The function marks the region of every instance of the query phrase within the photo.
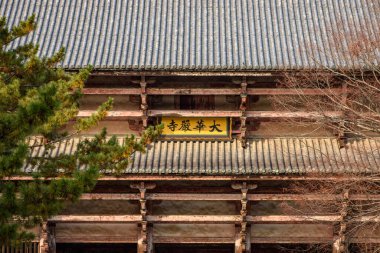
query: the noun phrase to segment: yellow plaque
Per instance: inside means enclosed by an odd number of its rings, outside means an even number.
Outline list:
[[[222,118],[200,117],[195,118],[193,117],[162,117],[162,121],[161,121],[164,125],[164,129],[162,135],[165,137],[179,137],[177,138],[186,137],[212,138],[230,138],[230,123],[229,118]]]

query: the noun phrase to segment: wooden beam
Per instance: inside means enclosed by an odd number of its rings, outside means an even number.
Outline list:
[[[315,244],[320,243],[332,243],[334,239],[333,237],[316,237],[311,235],[310,237],[288,237],[285,235],[281,237],[268,237],[270,236],[263,237],[251,236],[251,244],[277,244],[279,243],[284,244],[311,243]],[[100,236],[92,235],[90,236],[61,236],[56,238],[56,243],[137,243],[137,237],[113,236]],[[230,244],[234,243],[234,238],[230,237],[171,237],[155,236],[153,239],[153,243],[172,244],[170,243],[187,244],[197,244],[201,243],[208,244]],[[350,243],[380,243],[380,237],[350,237]]]
[[[172,243],[178,244],[176,243],[185,244],[201,244],[199,243],[206,244],[231,244],[234,242],[234,238],[230,237],[179,237],[168,237],[156,236],[153,238],[153,242],[155,243],[174,244]]]
[[[116,236],[94,235],[90,235],[92,236],[60,236],[56,238],[56,243],[136,243],[137,241],[137,235],[136,237]]]
[[[238,117],[242,116],[240,111],[226,111],[196,110],[149,110],[148,113],[149,116],[165,116],[186,117]]]
[[[150,95],[239,95],[240,93],[240,88],[147,88],[147,93]]]
[[[337,118],[341,116],[341,112],[330,111],[323,114],[316,112],[292,112],[270,111],[246,111],[246,116],[250,118],[292,118],[315,119],[319,119],[329,117]],[[191,110],[148,110],[148,116],[165,116],[188,117],[240,117],[242,112],[238,111],[221,111]],[[142,117],[144,113],[140,110],[129,111],[125,110],[121,110],[119,111],[111,111],[107,112],[106,118],[111,119],[120,119],[134,117]],[[79,118],[88,117],[95,113],[95,110],[80,110],[77,116]]]
[[[106,118],[111,119],[121,119],[133,117],[141,117],[143,116],[143,112],[140,110],[120,110],[118,111],[108,111],[107,114]],[[88,117],[92,115],[92,114],[96,112],[96,110],[80,110],[77,116],[79,118]]]
[[[248,88],[247,91],[248,95],[324,95],[339,94],[343,93],[342,89],[341,88],[321,89],[299,89],[279,88]]]
[[[303,243],[307,244],[328,243],[332,243],[333,239],[332,237],[312,237],[314,236],[308,237],[288,237],[285,235],[281,237],[251,237],[251,243],[256,244],[298,244]]]
[[[146,94],[151,95],[240,95],[242,89],[238,88],[146,88]],[[247,94],[250,95],[322,95],[341,94],[345,92],[341,88],[321,89],[300,89],[278,88],[247,88]],[[83,88],[82,93],[88,95],[141,95],[141,88]]]
[[[298,118],[301,119],[308,119],[313,120],[322,119],[328,117],[337,118],[343,115],[342,114],[342,113],[338,111],[327,111],[322,114],[319,112],[298,112],[278,111],[246,111],[246,116],[250,118],[266,118],[271,119],[269,118],[290,119]]]
[[[341,116],[341,112],[335,111],[328,111],[323,114],[316,112],[297,112],[275,111],[246,111],[245,113],[247,118],[253,118],[284,119],[288,118],[290,119],[295,118],[315,120],[320,119],[327,117],[337,118]],[[239,111],[228,111],[194,110],[147,110],[147,116],[164,116],[187,117],[241,117],[243,112]],[[107,112],[106,119],[121,119],[137,117],[143,117],[144,115],[142,110],[120,110],[118,111],[111,111]],[[95,113],[95,110],[80,110],[77,116],[79,118],[88,117]]]
[[[146,193],[146,200],[161,200],[184,201],[241,201],[241,194],[211,194],[207,193],[203,194],[191,193]],[[252,201],[323,201],[334,201],[342,199],[341,195],[313,194],[247,194],[247,200]],[[93,194],[82,194],[81,200],[139,200],[140,198],[139,194],[127,193],[118,194],[98,193]],[[380,201],[380,195],[351,194],[350,199],[352,201],[365,200]]]
[[[251,222],[252,223],[258,223],[262,224],[267,223],[314,223],[335,222],[339,221],[340,216],[338,215],[323,215],[325,216],[317,215],[264,215],[260,216],[247,216],[247,221]]]
[[[82,91],[83,94],[88,95],[140,95],[141,93],[141,88],[83,88]]]
[[[50,218],[48,222],[59,223],[111,223],[136,223],[141,221],[141,215],[58,215]]]
[[[153,215],[151,216],[147,216],[147,220],[152,223],[170,223],[191,224],[220,224],[239,223],[240,221],[240,215]]]
[[[147,215],[146,220],[151,223],[160,223],[183,224],[239,224],[241,220],[241,215]],[[262,215],[260,216],[247,216],[246,218],[247,222],[252,223],[266,224],[267,223],[324,223],[335,222],[339,221],[340,215],[327,215],[323,216],[313,215]],[[141,215],[58,215],[52,217],[48,222],[58,223],[56,222],[65,223],[86,223],[90,222],[95,223],[136,223],[141,222]],[[373,216],[364,216],[366,217],[361,217],[356,220],[358,222],[379,222],[380,218]]]

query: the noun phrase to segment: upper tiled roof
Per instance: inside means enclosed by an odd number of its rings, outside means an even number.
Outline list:
[[[333,138],[266,138],[264,139],[249,139],[245,149],[241,147],[241,143],[235,139],[228,141],[158,141],[150,145],[146,154],[136,153],[132,157],[131,162],[125,170],[124,174],[188,175],[268,175],[301,174],[314,173],[318,174],[363,173],[380,173],[380,139],[355,139],[349,140],[346,148],[340,149],[337,140]],[[74,138],[57,143],[56,148],[49,155],[54,156],[60,153],[73,153],[76,149],[79,138]],[[31,152],[32,156],[41,157],[44,153],[44,148],[37,145]],[[25,172],[33,171],[35,167],[27,163],[24,168]],[[30,145],[40,144],[40,139],[30,139]]]
[[[353,37],[359,36],[364,28],[372,36],[379,36],[380,19],[379,15],[380,1],[374,0],[127,0],[72,0],[62,1],[40,0],[0,0],[0,15],[7,16],[11,27],[33,13],[37,15],[38,29],[28,37],[15,42],[17,44],[32,41],[39,44],[41,55],[50,55],[62,46],[66,47],[67,55],[61,66],[71,69],[81,68],[89,64],[100,70],[111,69],[130,70],[213,71],[274,70],[308,68],[323,65],[330,67],[346,64],[338,57],[328,57],[335,54],[332,31],[338,31]]]

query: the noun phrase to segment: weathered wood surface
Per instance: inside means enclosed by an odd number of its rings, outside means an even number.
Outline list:
[[[315,120],[327,117],[331,117],[335,118],[340,117],[343,113],[336,111],[327,111],[322,114],[318,112],[299,112],[265,111],[246,111],[245,113],[246,117],[251,118],[295,118],[301,118],[306,119]],[[200,110],[147,110],[147,116],[155,117],[156,116],[165,116],[188,117],[242,117],[242,112],[237,110],[233,111]],[[107,112],[106,118],[111,119],[119,119],[139,117],[143,117],[143,110],[119,110],[117,111],[111,111]],[[79,118],[88,117],[95,113],[95,110],[80,110],[77,116]]]
[[[146,94],[151,95],[240,95],[242,89],[238,88],[146,88]],[[323,95],[340,94],[345,92],[341,88],[323,89],[297,89],[275,88],[247,88],[247,94],[250,95]],[[141,95],[141,88],[83,88],[82,93],[88,95]]]
[[[241,194],[229,193],[224,194],[220,193],[216,194],[190,193],[146,193],[146,200],[169,200],[192,201],[240,201],[241,197]],[[321,200],[326,201],[333,201],[342,199],[341,195],[312,194],[247,194],[247,199],[250,201],[315,201]],[[110,194],[106,193],[92,193],[88,194],[83,194],[81,197],[82,200],[139,200],[140,196],[136,193],[120,193],[122,194],[114,193]],[[380,195],[350,194],[350,200],[380,200]]]
[[[146,220],[151,223],[161,223],[184,224],[192,223],[193,224],[199,223],[200,224],[239,224],[241,220],[241,215],[147,215]],[[246,220],[250,223],[264,224],[269,223],[315,223],[327,223],[339,221],[340,217],[339,215],[272,215],[250,216],[247,215]],[[58,223],[58,222],[75,223],[84,223],[88,222],[101,223],[134,223],[141,222],[141,215],[57,215],[49,219],[49,222]],[[380,222],[380,217],[374,216],[364,216],[356,219],[357,222],[367,222],[376,223]]]

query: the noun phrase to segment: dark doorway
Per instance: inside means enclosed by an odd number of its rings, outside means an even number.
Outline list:
[[[56,253],[104,253],[108,252],[117,253],[136,253],[137,251],[137,244],[109,243],[58,243],[56,246]]]
[[[174,253],[172,252],[179,253],[234,253],[234,245],[230,244],[156,244],[155,247],[155,253]]]

